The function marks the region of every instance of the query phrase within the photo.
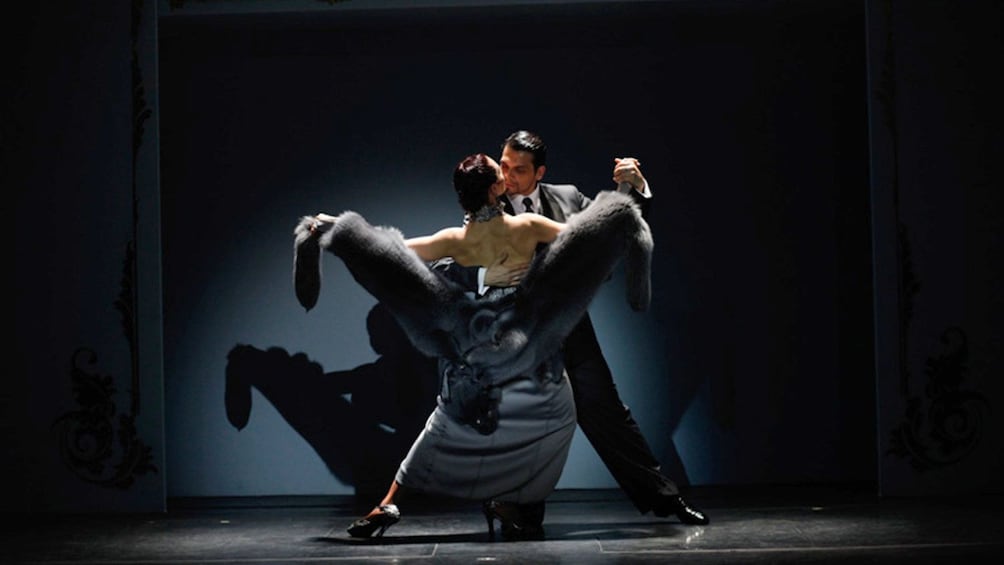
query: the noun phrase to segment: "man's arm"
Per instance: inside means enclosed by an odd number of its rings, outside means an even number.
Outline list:
[[[648,183],[640,171],[640,161],[634,158],[614,158],[615,164],[613,172],[613,179],[618,185],[618,192],[628,193],[641,208],[643,218],[647,218],[649,209],[651,204],[652,194]]]

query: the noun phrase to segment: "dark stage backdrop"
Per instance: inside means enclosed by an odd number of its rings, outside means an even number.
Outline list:
[[[461,222],[449,181],[453,165],[470,152],[498,154],[500,141],[515,128],[537,130],[549,143],[548,181],[575,183],[589,195],[610,187],[614,156],[637,156],[656,196],[650,220],[656,241],[653,306],[643,315],[628,310],[619,275],[603,289],[590,310],[622,395],[669,475],[683,485],[874,481],[876,449],[863,2],[815,1],[617,3],[270,15],[163,16],[159,24],[167,475],[169,496],[336,494],[384,487],[434,401],[435,383],[423,360],[410,357],[336,257],[326,256],[320,302],[309,314],[296,303],[292,287],[292,229],[300,215],[351,209],[412,236]],[[578,433],[559,488],[595,488],[616,486],[584,438]]]

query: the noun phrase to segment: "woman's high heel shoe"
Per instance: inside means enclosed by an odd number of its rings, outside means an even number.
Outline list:
[[[498,520],[500,524],[500,531],[502,539],[506,541],[537,540],[545,539],[542,524],[543,512],[540,512],[541,521],[529,520],[520,509],[520,505],[492,500],[483,502],[483,512],[487,523],[490,541],[495,541],[494,521]]]
[[[400,520],[400,512],[396,505],[392,504],[384,505],[378,507],[380,513],[358,519],[351,524],[347,529],[347,531],[351,537],[362,538],[381,537],[388,528]],[[378,532],[374,537],[374,531]]]

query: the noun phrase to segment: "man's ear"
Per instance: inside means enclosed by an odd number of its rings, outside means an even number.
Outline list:
[[[535,174],[535,179],[536,181],[540,181],[544,175],[544,174],[546,170],[546,166],[541,166],[537,167]]]

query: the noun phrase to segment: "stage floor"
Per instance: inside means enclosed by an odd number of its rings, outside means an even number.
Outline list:
[[[880,498],[869,487],[694,487],[684,491],[687,499],[710,516],[709,526],[684,526],[674,518],[660,519],[641,514],[616,490],[557,491],[548,501],[545,521],[546,541],[490,543],[479,504],[414,500],[401,505],[403,519],[377,540],[354,540],[344,530],[360,514],[354,497],[281,497],[172,500],[166,513],[135,515],[46,515],[14,516],[0,531],[0,561],[4,563],[124,564],[129,563],[265,563],[288,564],[347,563],[619,563],[742,563],[753,564],[776,563],[979,563],[1004,557],[1004,514],[1000,495],[926,498]]]

